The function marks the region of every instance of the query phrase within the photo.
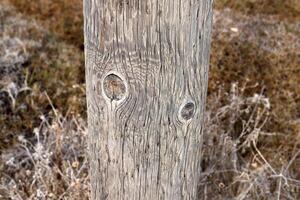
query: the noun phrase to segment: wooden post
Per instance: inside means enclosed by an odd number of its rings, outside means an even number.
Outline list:
[[[139,199],[146,200],[161,200],[197,199],[197,184],[199,180],[200,170],[203,116],[206,97],[210,49],[212,18],[212,0],[84,0],[86,76],[88,115],[91,189],[91,200],[98,200],[102,199],[117,200],[121,199],[132,200]]]

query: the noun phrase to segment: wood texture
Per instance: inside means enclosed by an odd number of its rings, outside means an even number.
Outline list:
[[[201,159],[202,125],[207,86],[212,21],[212,0],[84,0],[86,75],[89,133],[89,140],[91,187],[92,200],[108,199],[113,200],[125,199],[132,200],[138,199],[149,200],[159,199],[166,200],[189,199],[197,199],[197,184],[201,169],[200,163]]]

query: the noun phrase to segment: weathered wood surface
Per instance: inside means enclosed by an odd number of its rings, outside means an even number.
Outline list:
[[[212,19],[212,0],[84,0],[86,75],[88,111],[90,163],[91,172],[92,200],[107,199],[113,200],[124,199],[133,200],[138,199],[149,200],[160,199],[165,200],[188,199],[197,199],[197,184],[200,173],[202,130],[202,125],[207,85]]]

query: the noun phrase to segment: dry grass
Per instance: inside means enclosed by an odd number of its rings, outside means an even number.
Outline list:
[[[298,1],[247,0],[243,1],[217,0],[215,13],[206,126],[204,135],[203,166],[199,190],[203,199],[234,199],[238,200],[267,199],[300,199],[300,72],[299,5]],[[82,18],[82,1],[52,0],[6,0],[0,3],[0,120],[1,125],[0,136],[0,174],[0,199],[24,200],[31,199],[69,199],[75,200],[88,199],[88,167],[86,159],[85,89],[84,84]],[[17,15],[17,9],[23,13]],[[16,8],[10,7],[11,2]]]
[[[203,170],[200,186],[201,199],[223,199],[250,200],[255,199],[259,200],[264,199],[300,199],[300,182],[298,169],[300,161],[300,148],[295,148],[293,152],[288,147],[278,146],[279,150],[275,150],[273,145],[269,146],[270,140],[281,139],[287,137],[281,133],[269,132],[265,132],[265,126],[270,117],[271,105],[269,99],[265,97],[262,93],[247,97],[245,93],[249,88],[245,87],[239,88],[234,83],[229,94],[220,93],[208,102],[208,106],[213,109],[207,112],[206,129],[204,133],[203,164],[202,162]],[[226,103],[221,103],[225,96]],[[293,145],[297,145],[296,141]]]
[[[18,135],[18,143],[12,148],[8,148],[2,155],[2,161],[4,162],[2,166],[2,175],[0,181],[0,199],[27,200],[41,199],[54,200],[64,199],[75,200],[81,200],[88,199],[89,191],[88,164],[85,152],[87,148],[86,141],[86,125],[83,119],[68,119],[60,114],[53,108],[55,116],[52,120],[43,115],[40,116],[40,125],[33,130],[33,137],[28,138],[24,135]],[[53,103],[49,102],[50,106]]]
[[[53,99],[53,103],[55,107],[59,107],[63,113],[69,112],[75,115],[85,115],[85,102],[83,53],[82,51],[73,45],[68,44],[60,40],[54,35],[42,24],[33,19],[29,18],[17,13],[17,11],[4,1],[0,5],[0,30],[0,48],[1,50],[0,67],[0,113],[0,123],[6,125],[1,127],[0,134],[1,141],[0,144],[0,151],[15,142],[16,137],[19,133],[26,132],[31,132],[38,124],[37,119],[42,114],[48,115],[49,107],[47,98],[42,94],[45,90]]]
[[[239,83],[243,88],[243,85],[252,85],[245,92],[246,95],[252,95],[255,93],[260,93],[261,88],[265,88],[262,93],[270,99],[271,107],[270,116],[268,122],[265,127],[268,132],[281,132],[288,136],[297,138],[299,131],[300,84],[300,40],[298,31],[299,23],[289,23],[278,20],[274,17],[258,15],[248,16],[232,12],[232,10],[222,10],[222,12],[215,11],[214,37],[213,35],[211,66],[209,88],[209,93],[214,95],[219,89],[220,85],[224,87],[225,91],[229,91],[233,81]],[[278,142],[275,146],[279,145]],[[282,141],[285,146],[286,144]]]

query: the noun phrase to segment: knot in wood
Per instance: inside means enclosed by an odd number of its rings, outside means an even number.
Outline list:
[[[190,120],[194,115],[195,111],[195,104],[193,102],[189,102],[185,104],[182,108],[180,112],[180,114],[182,118],[182,119],[186,120]]]
[[[124,82],[118,75],[114,74],[109,74],[104,78],[103,85],[103,89],[106,96],[112,101],[118,101],[122,99],[125,95],[126,91],[126,87]]]

